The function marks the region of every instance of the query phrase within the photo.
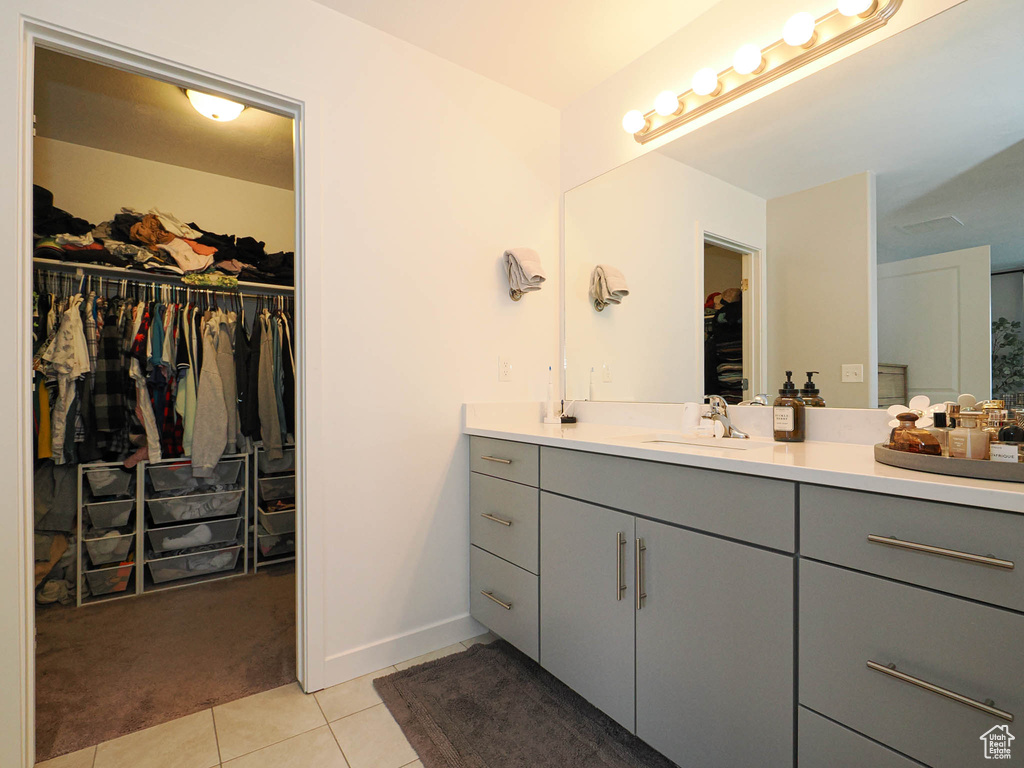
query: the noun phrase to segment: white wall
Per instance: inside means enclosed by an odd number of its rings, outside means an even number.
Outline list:
[[[805,67],[655,141],[640,145],[620,127],[622,116],[630,109],[650,110],[657,93],[668,88],[680,93],[688,90],[693,73],[705,66],[721,71],[729,67],[734,51],[747,42],[764,47],[780,39],[784,22],[797,11],[808,11],[818,17],[834,9],[836,0],[722,0],[695,21],[668,37],[665,41],[569,105],[562,113],[562,188],[568,190],[639,155],[711,123],[721,117],[844,58],[866,48],[959,3],[964,0],[907,0],[887,26]]]
[[[567,396],[572,399],[589,397],[589,370],[595,367],[595,399],[673,402],[701,399],[703,392],[703,369],[699,363],[703,350],[703,235],[697,228],[761,249],[765,242],[765,201],[661,154],[652,152],[568,192],[565,197],[566,369]],[[622,270],[631,291],[621,304],[596,313],[588,298],[590,270],[598,263],[607,263]],[[602,382],[602,368],[606,363],[611,369],[612,383]]]
[[[147,211],[154,207],[172,213],[185,222],[195,222],[205,230],[253,237],[266,243],[268,252],[294,250],[295,236],[294,191],[42,137],[34,139],[34,181],[53,192],[55,205],[93,223],[109,220],[125,206]]]
[[[805,371],[821,371],[814,379],[829,407],[872,408],[877,403],[876,270],[875,177],[868,172],[768,201],[767,208],[768,361],[769,391],[777,390],[785,380],[784,370],[794,370],[793,380],[800,386]],[[864,383],[841,383],[841,365],[849,363],[863,365]]]
[[[303,102],[306,118],[306,257],[303,292],[309,314],[300,330],[306,345],[309,536],[323,570],[315,575],[310,644],[320,653],[310,660],[313,683],[327,685],[452,641],[475,630],[468,612],[468,456],[460,428],[460,405],[467,400],[540,400],[545,396],[546,369],[557,357],[559,163],[559,112],[307,0],[258,2],[181,0],[173,14],[189,28],[173,35],[167,5],[104,0],[84,4],[61,0],[13,0],[0,18],[0,102],[0,171],[9,182],[0,188],[0,239],[10,244],[8,277],[0,288],[3,328],[0,356],[14,366],[25,349],[16,332],[21,290],[16,275],[19,202],[19,12]],[[0,516],[0,608],[0,766],[20,766],[20,722],[28,716],[17,693],[26,646],[18,618],[25,574],[19,570],[15,532],[27,522],[27,511],[9,503]],[[499,260],[505,247],[530,245],[543,256],[550,276],[543,290],[513,304],[502,284]],[[28,424],[15,407],[20,383],[11,375],[0,386],[7,407],[0,414],[0,481],[11,497],[22,489],[18,435]],[[516,365],[514,382],[497,382],[497,355],[508,355]],[[402,93],[402,112],[394,110],[394,93]]]

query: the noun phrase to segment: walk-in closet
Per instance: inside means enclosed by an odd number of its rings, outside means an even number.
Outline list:
[[[293,122],[290,118],[49,50],[37,49],[35,61],[33,316],[34,500],[36,628],[36,751],[40,761],[290,682],[296,678],[295,628],[297,535],[296,473],[301,461],[295,435],[300,326],[297,322]]]

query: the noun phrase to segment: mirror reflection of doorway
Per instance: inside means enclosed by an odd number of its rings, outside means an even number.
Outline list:
[[[744,292],[750,281],[745,276],[745,261],[748,255],[705,240],[704,247],[704,395],[721,395],[731,405],[750,398],[749,320],[744,322]]]

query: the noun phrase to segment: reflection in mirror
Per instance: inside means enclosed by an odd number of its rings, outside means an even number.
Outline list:
[[[1018,334],[1024,311],[1024,98],[1015,97],[1024,65],[1024,4],[1016,0],[989,0],[962,4],[684,136],[568,192],[565,201],[565,386],[568,399],[673,402],[698,400],[727,384],[732,400],[778,390],[785,370],[822,372],[814,377],[828,406],[871,407],[905,402],[918,393],[940,402],[967,391],[982,399],[997,395],[1024,409],[1024,344]],[[715,341],[706,311],[736,274],[720,279],[722,248],[740,256],[739,308],[740,359],[722,359],[721,351],[736,355],[736,339]],[[631,294],[622,304],[596,314],[586,297],[590,270],[602,263],[614,265],[628,277]]]

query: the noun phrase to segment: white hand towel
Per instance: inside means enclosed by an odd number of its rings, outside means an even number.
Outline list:
[[[608,265],[599,265],[592,271],[590,286],[590,296],[597,311],[601,311],[610,304],[617,304],[621,303],[622,298],[629,294],[629,290],[623,275],[619,270]]]
[[[505,265],[509,283],[509,294],[513,301],[518,301],[524,293],[540,290],[541,284],[545,281],[546,276],[537,253],[530,248],[514,248],[504,252]]]

